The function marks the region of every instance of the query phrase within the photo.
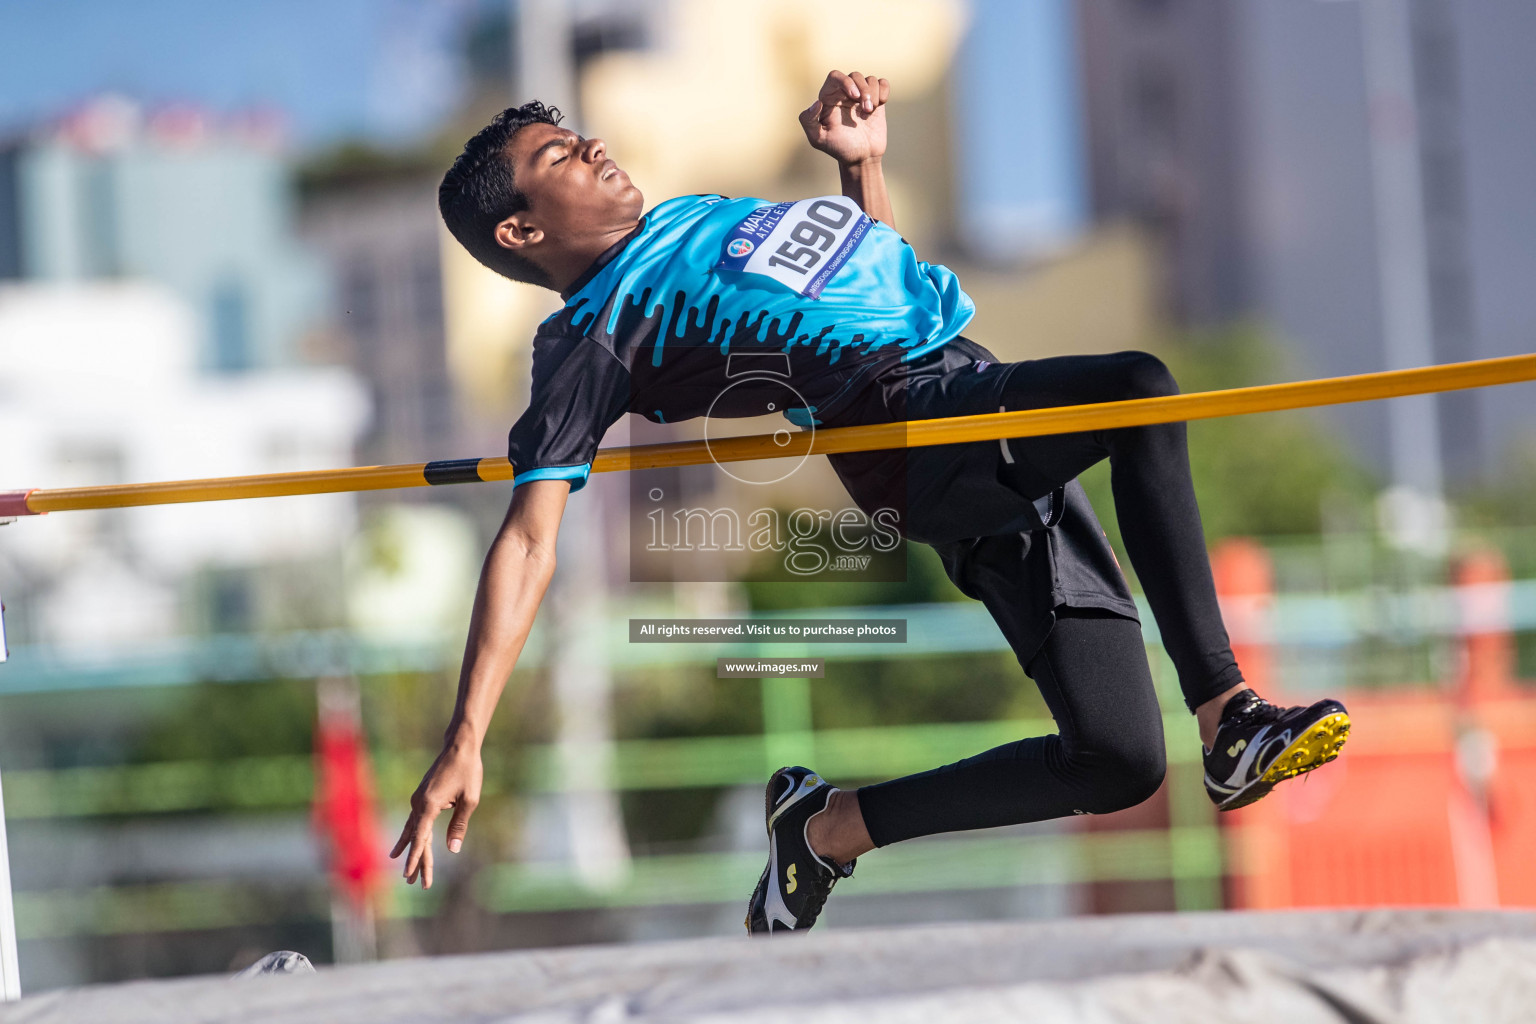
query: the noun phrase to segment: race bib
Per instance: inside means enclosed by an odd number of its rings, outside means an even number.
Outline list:
[[[853,200],[842,196],[829,196],[758,208],[732,231],[717,269],[751,273],[768,277],[813,300],[847,263],[874,223]]]

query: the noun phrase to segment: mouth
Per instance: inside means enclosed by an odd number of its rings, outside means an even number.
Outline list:
[[[623,175],[624,173],[612,159],[610,159],[604,162],[603,169],[600,174],[600,180],[605,181],[617,175]]]

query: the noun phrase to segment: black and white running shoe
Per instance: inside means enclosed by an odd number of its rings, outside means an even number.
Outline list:
[[[1343,705],[1334,699],[1323,700],[1306,707],[1283,708],[1269,703],[1248,689],[1232,698],[1225,707],[1212,750],[1204,751],[1205,785],[1208,794],[1219,810],[1226,811],[1245,806],[1263,798],[1277,783],[1315,769],[1337,757],[1348,736],[1351,721]]]
[[[840,866],[813,853],[807,838],[808,819],[826,807],[829,796],[837,790],[811,770],[801,767],[784,767],[772,774],[765,791],[765,814],[769,845],[769,861],[749,900],[745,924],[750,935],[812,928],[835,882],[852,874],[856,860]]]

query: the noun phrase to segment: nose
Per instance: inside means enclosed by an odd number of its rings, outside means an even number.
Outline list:
[[[598,162],[606,159],[606,143],[601,138],[591,138],[587,140],[584,158],[587,162]]]

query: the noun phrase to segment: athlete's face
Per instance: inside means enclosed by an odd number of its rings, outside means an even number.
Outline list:
[[[585,139],[571,131],[553,125],[535,124],[518,131],[511,141],[507,155],[512,164],[515,185],[528,196],[530,207],[521,216],[526,230],[539,232],[542,242],[555,242],[563,238],[574,239],[637,219],[643,207],[643,196],[608,154],[602,139]]]

